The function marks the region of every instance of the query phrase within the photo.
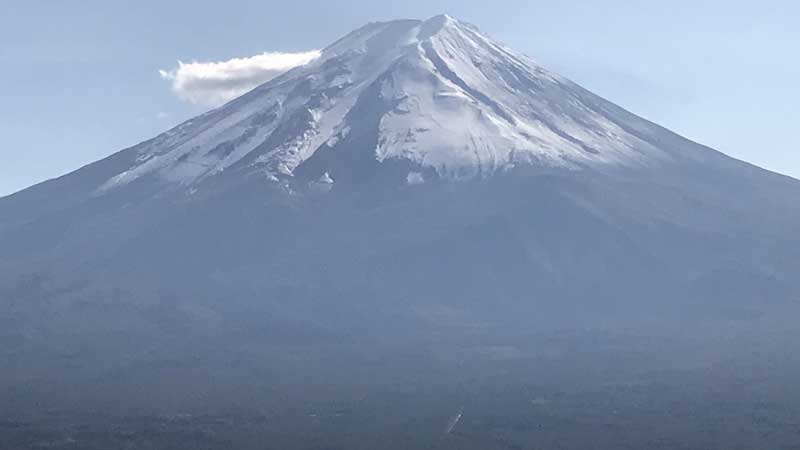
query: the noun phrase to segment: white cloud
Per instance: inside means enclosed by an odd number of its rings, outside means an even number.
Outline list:
[[[179,61],[177,68],[170,70],[159,70],[161,78],[170,82],[172,91],[181,99],[195,104],[217,106],[239,96],[257,86],[295,67],[306,64],[321,55],[318,50],[304,52],[292,53],[269,52],[247,58],[236,58],[220,62],[198,62],[186,63]]]

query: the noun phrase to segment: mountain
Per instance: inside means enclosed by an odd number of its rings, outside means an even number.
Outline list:
[[[584,327],[683,326],[688,323],[781,319],[800,296],[800,246],[800,182],[747,164],[688,140],[616,106],[486,36],[476,28],[445,15],[429,19],[371,23],[332,43],[315,61],[285,73],[221,107],[186,122],[161,135],[64,176],[0,199],[0,319],[4,348],[71,348],[71,342],[94,342],[113,361],[130,358],[143,346],[195,349],[192,344],[241,346],[333,342],[392,342],[430,337],[517,333]]]

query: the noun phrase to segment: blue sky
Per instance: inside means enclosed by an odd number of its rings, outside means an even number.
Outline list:
[[[244,1],[69,1],[3,0],[0,4],[0,135],[0,196],[74,169],[150,137],[208,108],[179,97],[158,70],[173,71],[180,61],[214,62],[249,57],[267,52],[302,52],[320,48],[369,21],[402,18],[424,18],[444,12],[475,24],[490,35],[624,107],[706,145],[776,171],[800,177],[800,111],[800,59],[796,56],[800,42],[800,3],[792,1],[709,1],[633,2],[617,0],[556,2],[510,1],[491,3],[480,1],[408,0],[404,2],[306,0],[302,2]]]

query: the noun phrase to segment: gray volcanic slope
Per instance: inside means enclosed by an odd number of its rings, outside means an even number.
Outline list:
[[[86,341],[115,343],[113,354],[121,358],[147,343],[235,341],[264,344],[395,339],[490,330],[500,332],[701,320],[754,320],[781,311],[800,297],[800,245],[800,182],[754,167],[692,142],[616,106],[488,38],[477,29],[444,15],[427,20],[372,23],[328,46],[318,59],[276,78],[233,101],[143,143],[64,176],[0,199],[0,347],[8,351],[30,345],[57,346]]]

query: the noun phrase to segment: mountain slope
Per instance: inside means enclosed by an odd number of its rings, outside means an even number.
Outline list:
[[[370,24],[331,44],[318,59],[272,80],[237,99],[154,138],[80,170],[0,200],[0,289],[8,337],[24,341],[86,334],[131,334],[142,340],[183,339],[196,333],[257,335],[267,340],[360,335],[405,335],[414,331],[491,329],[499,323],[522,327],[555,327],[683,316],[726,318],[768,313],[774,305],[786,305],[800,293],[795,268],[800,266],[800,252],[793,243],[800,229],[799,182],[735,160],[685,139],[616,106],[488,38],[475,28],[444,15],[424,21],[409,20]]]

